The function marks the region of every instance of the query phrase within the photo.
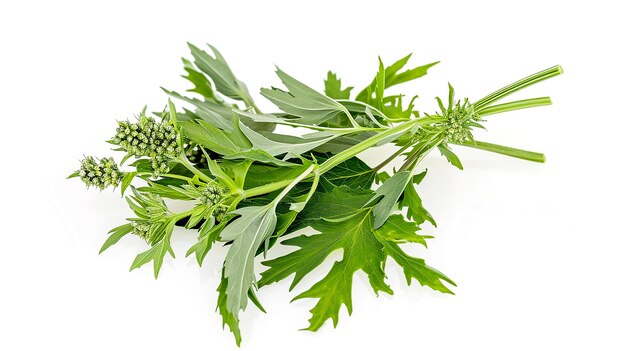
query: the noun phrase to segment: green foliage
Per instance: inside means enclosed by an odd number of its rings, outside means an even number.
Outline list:
[[[210,77],[218,91],[225,96],[233,99],[251,102],[252,99],[244,83],[237,79],[226,62],[226,61],[219,51],[212,46],[207,44],[215,56],[212,56],[192,44],[188,44],[196,66],[203,72]],[[198,81],[195,79],[194,84]],[[207,83],[202,84],[206,85]]]
[[[454,166],[463,169],[460,159],[451,149],[451,145],[459,145],[538,162],[544,162],[543,154],[473,140],[472,128],[482,128],[483,116],[550,103],[546,97],[492,105],[503,97],[561,72],[558,66],[538,73],[500,89],[473,104],[467,99],[455,100],[454,90],[450,85],[446,105],[438,98],[439,112],[421,115],[415,108],[416,96],[409,99],[400,94],[389,94],[387,88],[424,76],[435,63],[406,69],[410,54],[386,67],[379,57],[377,74],[351,101],[352,87],[345,87],[335,73],[327,72],[323,95],[277,68],[277,74],[287,90],[262,88],[261,94],[278,107],[278,111],[263,114],[255,104],[244,83],[236,77],[220,52],[209,45],[210,53],[190,44],[192,61],[183,59],[184,77],[192,86],[189,90],[195,98],[164,89],[166,93],[187,105],[178,111],[170,100],[161,114],[151,117],[143,110],[136,122],[120,121],[110,142],[121,154],[122,164],[130,157],[138,158],[122,171],[113,158],[84,157],[79,169],[70,175],[95,188],[118,187],[133,214],[122,224],[111,230],[99,252],[105,251],[130,234],[143,239],[147,248],[132,261],[131,270],[152,263],[156,278],[167,256],[175,257],[171,243],[176,226],[198,231],[196,240],[186,252],[202,265],[210,251],[219,246],[227,251],[218,288],[217,311],[240,345],[242,338],[238,317],[250,301],[265,313],[255,292],[262,287],[293,277],[289,290],[300,284],[308,286],[293,299],[315,299],[307,330],[319,330],[330,318],[336,326],[340,310],[345,307],[351,314],[354,273],[364,272],[374,293],[394,294],[386,279],[389,258],[402,268],[408,285],[415,279],[421,285],[445,293],[452,293],[453,281],[420,258],[407,254],[407,245],[425,245],[432,236],[421,233],[424,222],[437,226],[418,192],[427,172],[419,172],[421,161],[436,148]],[[381,153],[377,147],[390,143],[397,148],[376,165],[367,164],[360,157],[363,152]],[[340,251],[341,256],[322,279],[311,281],[311,272]],[[295,249],[281,257],[273,256],[277,245],[289,246]],[[259,261],[268,268],[259,274],[254,268]],[[393,161],[401,162],[400,167],[390,168]]]
[[[330,318],[336,327],[340,308],[344,304],[350,314],[352,310],[352,281],[354,273],[361,270],[367,274],[371,286],[375,293],[381,292],[394,293],[385,281],[385,259],[388,254],[397,261],[411,277],[415,278],[422,284],[444,292],[449,292],[441,282],[443,280],[453,284],[449,279],[424,264],[423,260],[407,255],[397,247],[397,242],[416,242],[424,244],[427,237],[416,234],[418,229],[415,223],[407,222],[401,215],[394,215],[380,228],[375,230],[374,225],[373,207],[368,205],[365,201],[376,195],[371,191],[354,191],[347,187],[335,187],[329,192],[319,194],[311,200],[309,212],[324,208],[329,217],[319,217],[319,213],[307,217],[304,223],[320,233],[309,236],[303,235],[283,241],[284,245],[295,246],[300,249],[286,255],[263,263],[270,268],[264,272],[258,286],[262,286],[285,279],[295,273],[290,289],[291,290],[308,274],[321,264],[333,251],[342,250],[342,259],[334,264],[328,274],[309,289],[295,297],[295,299],[308,298],[319,299],[311,313],[308,330],[317,330]]]
[[[278,68],[276,73],[287,88],[288,92],[282,90],[277,88],[267,89],[265,88],[261,89],[261,94],[276,105],[285,112],[297,118],[298,122],[304,124],[319,124],[339,115],[351,116],[347,109],[335,100],[325,96],[297,80]]]
[[[325,85],[325,95],[333,99],[349,99],[351,90],[353,89],[353,87],[349,87],[342,89],[341,81],[334,72],[329,71],[326,80],[324,81]]]

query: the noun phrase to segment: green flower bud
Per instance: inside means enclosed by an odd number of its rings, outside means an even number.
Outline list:
[[[220,201],[225,193],[225,189],[221,187],[212,185],[207,185],[202,191],[199,199],[201,202],[203,204],[210,207],[217,205]]]
[[[471,131],[473,127],[482,127],[478,122],[482,121],[481,116],[475,112],[473,105],[466,98],[464,102],[458,101],[447,109],[442,109],[442,116],[446,118],[446,121],[440,124],[439,126],[444,132],[446,142],[459,143],[474,139],[473,138]]]
[[[81,167],[78,172],[81,179],[88,187],[93,186],[102,190],[109,186],[116,187],[120,184],[124,176],[124,172],[121,172],[118,167],[113,158],[104,158],[97,160],[91,156],[86,156],[81,162]]]
[[[213,212],[213,216],[214,216],[216,221],[219,222],[221,222],[224,218],[224,217],[227,213],[227,208],[224,206],[220,206],[217,206]]]
[[[149,222],[145,221],[134,221],[131,223],[133,227],[133,234],[138,236],[143,239],[147,242],[150,242],[151,237],[150,236],[150,231],[151,225]]]
[[[117,145],[131,156],[140,157],[150,157],[152,161],[152,166],[155,173],[156,174],[169,172],[169,167],[167,163],[168,159],[180,155],[182,151],[177,142],[178,138],[178,131],[165,119],[159,123],[153,118],[142,114],[137,123],[131,123],[128,121],[119,121],[115,136],[111,139],[111,143]]]

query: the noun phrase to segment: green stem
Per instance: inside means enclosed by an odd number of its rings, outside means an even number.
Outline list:
[[[551,105],[551,99],[548,97],[538,97],[540,98],[535,98],[516,101],[496,105],[492,105],[484,108],[479,112],[480,116],[484,116],[489,115],[517,110],[522,109],[542,106]]]
[[[207,175],[202,172],[193,165],[184,154],[181,154],[180,156],[176,158],[176,160],[197,176],[202,180],[208,183],[213,183],[214,181]]]
[[[179,220],[189,216],[195,211],[195,208],[177,214],[173,214],[170,216],[170,220],[178,221]]]
[[[244,189],[246,198],[267,194],[272,192],[283,188],[289,185],[295,178],[291,178],[283,180],[277,182],[265,184],[263,185],[248,189]]]
[[[360,126],[351,128],[343,128],[327,127],[315,125],[310,125],[292,122],[286,121],[272,120],[267,123],[274,123],[293,127],[310,129],[312,130],[333,132],[339,134],[346,134],[363,132],[374,131],[379,131],[387,128],[380,128],[364,127]]]
[[[320,165],[317,173],[310,173],[301,180],[305,180],[313,177],[317,174],[321,175],[339,164],[364,151],[396,135],[406,132],[415,126],[419,126],[433,123],[433,118],[428,117],[424,117],[408,121],[387,129],[343,151],[336,154]],[[253,197],[269,193],[284,188],[293,182],[297,178],[291,178],[280,181],[263,185],[245,190],[246,197]]]
[[[429,142],[425,143],[422,147],[411,154],[404,163],[399,169],[399,171],[411,169],[414,170],[415,168],[425,157],[428,154],[444,140],[444,137],[438,135],[434,137]]]
[[[425,117],[416,119],[397,125],[377,134],[349,148],[336,154],[321,164],[319,170],[320,174],[324,173],[350,158],[396,135],[406,132],[415,126],[419,126],[429,124],[433,122],[433,118]]]
[[[363,109],[363,111],[357,111],[364,113],[366,108],[368,108],[374,113],[375,113],[386,120],[390,120],[389,119],[383,112],[376,108],[366,103],[359,101],[355,100],[343,99],[337,99],[336,101],[343,105],[347,110],[350,110],[349,106],[350,108],[351,106],[354,110],[356,105],[357,106]]]
[[[561,66],[557,65],[529,76],[515,82],[480,99],[473,104],[473,105],[478,113],[484,108],[509,95],[515,92],[542,81],[553,77],[559,75],[563,72]]]
[[[297,177],[293,179],[291,183],[284,188],[279,194],[272,202],[274,207],[285,197],[292,188],[305,178],[309,176],[310,175],[315,175],[311,173],[315,167],[315,165],[311,165],[303,172]]]
[[[175,174],[171,174],[167,173],[169,174],[159,174],[159,177],[178,179],[182,180],[195,184],[199,185],[203,184],[191,178],[184,176]],[[150,172],[141,172],[136,174],[138,176],[144,176],[146,175],[150,176],[154,175]]]
[[[500,154],[530,161],[542,163],[545,162],[545,154],[535,152],[518,149],[479,141],[469,141],[458,144],[454,144],[483,150]]]
[[[378,165],[372,169],[375,173],[381,169],[407,149],[412,146],[412,144],[408,144],[399,149],[393,154]]]
[[[258,107],[254,102],[252,98],[247,95],[246,93],[242,93],[241,95],[244,103],[247,108],[251,108],[258,114],[262,114],[261,110]]]

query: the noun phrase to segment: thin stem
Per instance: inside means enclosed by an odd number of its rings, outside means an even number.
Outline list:
[[[329,127],[317,125],[312,125],[293,122],[290,120],[281,118],[282,113],[275,113],[268,115],[276,118],[268,118],[265,120],[258,119],[257,122],[266,123],[272,123],[289,126],[297,128],[302,128],[320,131],[326,131],[333,132],[339,134],[346,134],[362,132],[374,131],[378,131],[383,130],[388,128],[386,127],[365,127],[358,125],[358,123],[356,127],[347,128]],[[253,119],[249,115],[245,114],[247,111],[237,111],[234,112],[242,116]]]
[[[277,190],[281,189],[290,184],[295,178],[287,179],[272,183],[265,184],[263,185],[248,189],[245,189],[245,197],[252,197],[270,193]]]
[[[561,74],[563,71],[561,66],[557,65],[529,76],[513,83],[490,94],[477,101],[473,104],[477,112],[503,98],[515,92],[539,82]]]
[[[173,213],[171,217],[170,215],[171,220],[175,220],[176,221],[183,218],[190,216],[195,210],[195,208],[191,208],[193,209],[176,214]]]
[[[243,98],[243,101],[247,108],[251,108],[258,114],[262,114],[261,110],[258,107],[254,102],[251,97],[247,97],[246,95],[248,94],[242,94]]]
[[[360,126],[351,128],[343,128],[327,127],[315,125],[308,125],[286,121],[273,121],[269,122],[294,127],[305,128],[313,130],[334,132],[338,134],[347,134],[360,132],[375,131],[379,131],[387,128],[380,128],[364,127]]]
[[[321,175],[337,165],[358,154],[390,138],[409,130],[415,126],[419,126],[429,124],[433,122],[432,118],[425,117],[425,118],[414,119],[390,128],[355,145],[347,149],[336,154],[321,164],[319,170]]]
[[[551,105],[552,103],[550,97],[539,97],[530,99],[515,101],[496,105],[492,105],[484,108],[480,111],[480,115],[483,116],[506,112],[522,109],[542,106]]]
[[[184,176],[175,174],[171,174],[167,173],[168,174],[160,174],[157,176],[161,177],[177,179],[183,180],[194,184],[200,185],[203,184],[191,178]],[[144,176],[146,175],[150,176],[154,175],[150,172],[141,172],[136,174],[138,176]]]
[[[179,162],[202,180],[208,183],[212,183],[215,181],[195,167],[188,159],[184,154],[181,154],[180,156],[175,159]]]
[[[345,106],[348,111],[348,107],[352,107],[354,109],[355,105],[361,108],[363,108],[363,111],[356,111],[365,113],[365,109],[368,108],[373,112],[382,117],[386,120],[390,120],[383,112],[376,108],[366,103],[359,101],[355,100],[341,99],[336,99],[336,101]]]
[[[411,120],[393,127],[389,128],[384,131],[361,142],[343,151],[336,154],[320,165],[317,173],[310,173],[301,180],[306,180],[313,177],[317,174],[321,175],[350,158],[394,136],[405,132],[416,126],[424,125],[433,123],[433,118],[427,117]],[[263,185],[245,190],[246,197],[251,197],[266,194],[284,188],[293,182],[296,178],[291,178],[276,182]]]
[[[415,168],[425,157],[427,155],[445,139],[442,136],[438,135],[431,139],[433,142],[426,143],[419,149],[412,153],[407,159],[404,164],[400,167],[400,171],[409,169],[414,170]]]
[[[381,169],[407,149],[412,146],[412,144],[408,144],[399,149],[393,154],[378,165],[372,169],[375,173]]]
[[[277,206],[278,202],[280,202],[287,194],[292,188],[305,178],[309,176],[309,175],[313,175],[315,174],[311,173],[316,166],[315,165],[311,165],[303,172],[297,177],[293,179],[291,183],[282,190],[279,194],[273,201],[274,206]]]
[[[459,145],[487,151],[534,162],[545,163],[545,155],[541,153],[534,152],[500,145],[494,144],[478,141],[469,141],[454,145]]]

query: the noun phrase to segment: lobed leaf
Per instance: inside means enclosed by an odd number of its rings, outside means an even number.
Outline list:
[[[341,79],[339,79],[335,73],[330,71],[327,73],[327,77],[324,82],[325,86],[325,95],[333,99],[349,99],[350,93],[353,87],[349,87],[342,89],[341,83]]]
[[[285,73],[279,68],[277,68],[277,74],[285,86],[288,88],[288,92],[275,88],[270,89],[264,88],[261,89],[261,94],[276,105],[283,111],[298,118],[299,122],[305,124],[320,124],[332,118],[343,114],[351,117],[349,113],[345,107],[336,101],[318,92]]]
[[[211,50],[214,56],[212,56],[192,44],[188,43],[191,53],[194,58],[195,65],[203,72],[209,76],[215,85],[217,91],[226,96],[233,99],[249,102],[252,100],[245,84],[236,78],[224,58],[216,48],[208,44],[207,45]]]

